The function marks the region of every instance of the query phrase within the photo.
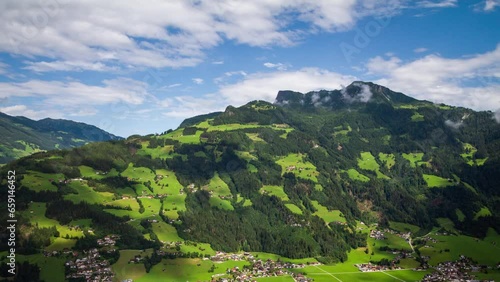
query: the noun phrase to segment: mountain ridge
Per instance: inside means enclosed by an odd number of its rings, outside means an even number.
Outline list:
[[[109,133],[93,125],[62,119],[55,119],[47,118],[39,120],[34,120],[20,116],[15,117],[0,112],[0,133],[3,137],[1,142],[0,163],[5,163],[14,159],[28,155],[34,152],[59,148],[62,149],[80,146],[88,142],[114,140],[118,140],[122,138]]]

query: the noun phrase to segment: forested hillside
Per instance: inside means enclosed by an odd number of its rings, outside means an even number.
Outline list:
[[[223,112],[190,119],[177,129],[161,135],[131,136],[125,140],[88,144],[79,148],[39,153],[12,162],[2,168],[2,175],[7,175],[7,170],[16,170],[18,188],[16,198],[23,235],[19,236],[19,253],[34,256],[61,239],[65,247],[82,250],[96,246],[96,240],[110,234],[119,234],[116,244],[119,250],[161,249],[165,258],[212,256],[216,251],[235,252],[244,251],[273,253],[290,259],[313,258],[322,263],[338,263],[347,261],[349,252],[365,246],[368,256],[367,232],[359,226],[378,224],[379,228],[392,228],[396,222],[410,224],[423,235],[433,230],[483,238],[490,232],[500,232],[500,126],[490,113],[420,101],[372,83],[356,82],[342,90],[301,93],[286,91],[279,92],[275,104],[257,100],[238,108],[230,106]],[[144,263],[147,272],[162,260],[151,254]],[[8,193],[3,181],[2,198]],[[7,221],[2,213],[1,223]]]
[[[15,117],[0,113],[0,134],[2,137],[0,143],[0,164],[4,164],[17,158],[23,157],[39,151],[69,148],[80,146],[90,142],[114,140],[121,138],[104,131],[94,126],[67,120],[46,118],[38,121],[33,120],[23,117]]]

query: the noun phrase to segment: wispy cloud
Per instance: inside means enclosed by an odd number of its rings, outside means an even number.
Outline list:
[[[287,70],[289,66],[285,64],[281,63],[275,63],[267,62],[263,64],[263,65],[268,68],[275,69],[282,71]]]
[[[204,80],[201,78],[193,78],[192,80],[195,84],[200,85],[204,83]]]
[[[417,48],[413,50],[415,53],[422,53],[428,51],[428,49],[423,47],[419,47],[421,48]]]
[[[371,59],[367,65],[368,73],[380,78],[376,81],[391,88],[414,96],[421,99],[468,107],[478,110],[488,110],[500,108],[500,85],[497,81],[500,77],[500,44],[495,50],[481,54],[455,59],[446,58],[436,55],[429,55],[413,61],[405,62],[401,59],[396,57],[387,58],[377,57]]]
[[[456,7],[458,1],[456,0],[439,0],[435,1],[421,1],[417,2],[417,6],[423,7],[426,8],[439,8]]]
[[[495,7],[500,7],[500,1],[498,0],[487,0],[484,2],[484,6],[483,10],[487,12],[491,12],[495,10],[497,8]]]
[[[214,2],[208,0],[190,1],[174,0],[170,1],[150,0],[143,1],[140,5],[131,0],[115,1],[47,1],[29,0],[23,1],[5,0],[0,11],[0,28],[2,35],[0,42],[0,51],[25,57],[27,69],[39,72],[56,71],[106,71],[118,67],[151,67],[155,68],[193,66],[204,60],[206,50],[219,45],[229,40],[242,44],[261,47],[295,45],[305,35],[316,31],[335,32],[352,28],[360,18],[399,9],[402,4],[394,0],[364,0],[361,4],[354,0],[337,1],[323,0],[287,0],[265,1],[222,0]],[[297,20],[305,24],[299,26],[292,24]],[[391,9],[378,9],[387,6]],[[213,64],[222,64],[221,60]]]

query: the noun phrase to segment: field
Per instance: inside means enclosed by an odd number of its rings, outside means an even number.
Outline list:
[[[60,237],[65,237],[67,234],[71,237],[82,237],[84,232],[75,230],[65,225],[62,225],[56,220],[45,217],[46,209],[46,203],[32,202],[29,206],[27,210],[23,212],[23,215],[30,221],[32,225],[36,225],[39,227],[50,227],[55,226],[60,233]]]
[[[355,180],[361,181],[363,182],[367,182],[371,179],[366,176],[360,173],[355,169],[349,169],[347,172],[350,179]]]
[[[481,217],[491,216],[492,214],[488,208],[487,207],[483,207],[475,214],[474,219],[475,220],[479,219]]]
[[[358,166],[361,169],[373,171],[377,174],[377,178],[386,179],[390,179],[389,177],[380,172],[380,167],[375,158],[370,152],[361,152],[361,158],[357,158]]]
[[[104,174],[103,172],[99,172],[95,170],[91,167],[82,165],[78,167],[82,176],[82,177],[86,178],[97,179],[102,179],[107,177],[118,176],[118,172],[114,168],[108,172]]]
[[[433,175],[423,174],[423,177],[429,188],[438,187],[443,187],[452,186],[456,184],[456,183],[447,179],[437,176]]]
[[[184,241],[183,239],[178,236],[177,231],[173,226],[162,221],[160,221],[156,223],[152,223],[153,232],[157,235],[158,239],[163,242],[180,242]]]
[[[430,164],[431,163],[422,161],[424,154],[425,153],[410,153],[408,154],[404,153],[402,154],[403,158],[404,158],[410,162],[410,166],[414,168],[417,166],[426,165],[426,166],[430,166]]]
[[[133,258],[137,255],[144,257],[151,254],[152,250],[146,250],[146,252],[141,251],[137,250],[120,250],[120,258],[116,263],[111,266],[116,275],[116,281],[121,281],[127,279],[132,279],[135,281],[146,274],[145,268],[143,264],[128,264],[129,260]]]
[[[492,266],[499,262],[499,249],[498,244],[500,244],[500,238],[493,233],[489,233],[487,237],[483,240],[481,240],[471,237],[463,235],[455,236],[445,236],[432,234],[431,237],[437,240],[437,243],[427,242],[428,247],[422,247],[419,249],[422,255],[430,256],[430,265],[436,265],[440,262],[451,260],[456,260],[461,254],[472,258],[480,264],[483,264]],[[492,245],[493,241],[498,245]]]
[[[54,181],[65,180],[64,175],[59,173],[55,174],[43,173],[35,171],[27,171],[24,177],[21,181],[21,185],[29,189],[37,192],[42,191],[57,191],[57,187],[50,182]]]
[[[319,201],[311,201],[312,205],[318,210],[312,215],[315,215],[321,218],[325,221],[326,225],[332,222],[346,222],[345,218],[343,217],[341,212],[338,210],[329,210],[325,207],[322,205],[317,202]]]
[[[394,154],[391,154],[379,153],[379,159],[381,162],[381,163],[385,164],[385,165],[387,169],[391,169],[395,164],[395,158]]]
[[[413,225],[405,223],[390,221],[389,224],[390,228],[400,232],[410,232],[413,234],[417,233],[420,229],[418,226]]]
[[[471,144],[467,143],[463,143],[463,147],[464,153],[460,154],[460,155],[468,165],[473,166],[475,165],[480,166],[484,165],[488,158],[480,159],[475,159],[475,155],[477,151],[477,149]]]
[[[415,113],[411,116],[411,120],[414,122],[417,122],[424,121],[424,116],[421,114],[417,112],[413,112]]]
[[[292,212],[298,214],[302,214],[302,210],[297,206],[296,205],[291,203],[288,203],[284,205]]]
[[[305,155],[301,154],[290,154],[283,158],[277,160],[276,163],[282,167],[282,173],[288,172],[292,172],[298,177],[311,180],[317,183],[317,175],[320,174],[316,171],[316,167],[308,161],[304,161]]]
[[[260,192],[268,195],[273,196],[273,195],[279,198],[283,201],[289,201],[289,199],[286,193],[284,192],[283,187],[279,186],[264,185],[260,190]]]
[[[86,202],[92,204],[107,204],[113,201],[114,194],[110,192],[97,192],[93,189],[87,185],[86,181],[72,181],[67,185],[72,188],[79,193],[75,194],[70,194],[64,195],[64,199],[71,201],[75,203]]]

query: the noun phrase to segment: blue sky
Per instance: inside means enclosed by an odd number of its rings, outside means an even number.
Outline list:
[[[185,1],[165,0],[131,1],[8,0],[0,2],[0,111],[12,115],[21,115],[36,119],[48,117],[69,119],[89,123],[120,136],[155,133],[177,127],[184,118],[224,109],[229,105],[239,106],[256,99],[273,101],[279,89],[287,89],[305,92],[320,89],[339,89],[355,80],[372,81],[417,98],[480,110],[492,110],[500,121],[500,0],[430,0],[426,1],[390,0],[202,0]]]

